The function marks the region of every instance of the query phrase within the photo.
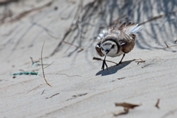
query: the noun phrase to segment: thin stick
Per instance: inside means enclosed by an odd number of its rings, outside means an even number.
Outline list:
[[[145,60],[144,60],[140,58],[139,60],[137,59],[135,59],[135,62],[137,62],[137,65],[141,63],[145,63]]]
[[[155,105],[156,108],[160,109],[159,105],[160,101],[160,99],[157,99],[157,103]]]
[[[54,63],[53,61],[52,63],[44,67],[44,69],[48,67]]]
[[[97,57],[93,57],[93,60],[103,61],[103,59]],[[117,64],[118,63],[108,60],[104,60],[111,63]]]
[[[48,99],[60,94],[61,93],[57,93],[49,97],[46,97],[46,99]]]
[[[47,81],[45,77],[44,69],[43,64],[43,58],[42,57],[43,49],[45,42],[46,41],[44,41],[41,52],[41,63],[42,67],[43,77],[45,81],[48,86],[52,87]]]

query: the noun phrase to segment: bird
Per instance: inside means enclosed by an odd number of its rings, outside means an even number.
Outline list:
[[[96,51],[99,56],[104,57],[101,69],[104,70],[105,65],[107,70],[108,67],[106,63],[106,58],[107,56],[111,57],[115,57],[123,55],[122,56],[122,57],[118,64],[117,65],[121,64],[123,59],[126,56],[124,55],[128,53],[133,49],[135,45],[135,41],[137,32],[138,32],[143,28],[138,24],[137,24],[130,22],[128,23],[124,22],[118,27],[111,27],[107,29],[102,30],[102,31],[97,38],[99,41],[96,45],[95,47]]]

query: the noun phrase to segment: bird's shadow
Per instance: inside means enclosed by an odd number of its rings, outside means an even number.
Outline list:
[[[115,73],[119,70],[125,67],[131,63],[131,62],[135,60],[128,60],[130,61],[125,61],[118,65],[116,65],[109,67],[108,68],[104,70],[101,70],[95,74],[97,75],[95,76],[99,75],[103,76],[110,75]]]

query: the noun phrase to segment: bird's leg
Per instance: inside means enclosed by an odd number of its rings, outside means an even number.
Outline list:
[[[117,65],[121,64],[123,59],[125,56],[125,55],[124,53],[120,61]]]
[[[102,68],[100,69],[104,70],[104,65],[106,65],[106,70],[108,67],[106,63],[106,56],[105,56],[102,64]]]

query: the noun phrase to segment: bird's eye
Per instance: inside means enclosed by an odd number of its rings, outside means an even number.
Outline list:
[[[101,50],[105,50],[102,48],[101,46]]]
[[[112,47],[112,50],[115,46],[116,45],[112,45],[111,49]]]

